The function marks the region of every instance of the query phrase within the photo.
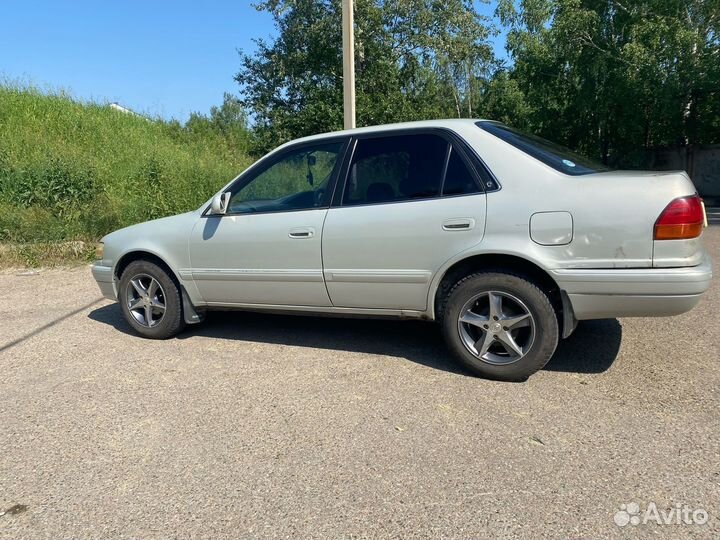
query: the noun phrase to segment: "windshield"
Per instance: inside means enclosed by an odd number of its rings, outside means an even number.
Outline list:
[[[582,175],[609,170],[608,167],[576,153],[562,146],[533,135],[527,134],[515,129],[496,122],[482,121],[476,123],[481,128],[544,163],[563,173],[570,175]]]

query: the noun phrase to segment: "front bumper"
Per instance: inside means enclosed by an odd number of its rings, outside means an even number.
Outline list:
[[[645,317],[677,315],[691,310],[700,300],[704,292],[709,288],[712,276],[711,260],[706,256],[699,266],[676,268],[611,269],[565,269],[552,271],[553,276],[560,287],[567,293],[577,320],[623,317]]]
[[[106,298],[115,301],[117,298],[115,284],[115,280],[112,267],[106,266],[96,263],[91,266],[91,272],[99,287],[102,295]]]

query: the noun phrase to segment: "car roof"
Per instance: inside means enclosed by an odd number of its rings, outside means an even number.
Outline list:
[[[357,128],[337,131],[308,136],[291,141],[285,144],[293,144],[301,142],[310,142],[336,136],[348,136],[372,133],[379,133],[407,129],[438,128],[447,128],[451,129],[469,125],[481,121],[480,119],[468,119],[451,119],[429,120],[416,121],[387,124]]]

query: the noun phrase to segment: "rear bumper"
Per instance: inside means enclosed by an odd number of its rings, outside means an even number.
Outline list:
[[[705,291],[709,288],[712,276],[712,267],[709,259],[706,255],[703,261],[699,266],[678,268],[617,269],[589,270],[564,269],[554,271],[553,276],[561,289],[565,290],[571,302],[577,320],[622,317],[644,317],[677,315],[691,310],[699,301]]]
[[[701,299],[702,295],[666,295],[662,296],[636,295],[602,295],[568,294],[577,320],[584,320],[623,317],[654,317],[679,315],[693,309]]]
[[[111,267],[100,265],[96,263],[91,266],[91,272],[99,287],[102,295],[106,298],[114,301],[117,298],[115,288],[115,283],[113,271]]]

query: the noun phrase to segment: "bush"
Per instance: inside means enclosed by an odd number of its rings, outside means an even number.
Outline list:
[[[76,169],[59,159],[51,158],[47,162],[39,164],[39,169],[22,172],[11,171],[9,178],[15,178],[13,182],[6,187],[10,200],[16,204],[25,207],[38,207],[47,209],[59,216],[65,216],[80,208],[94,198],[97,194],[98,189],[91,171]]]

